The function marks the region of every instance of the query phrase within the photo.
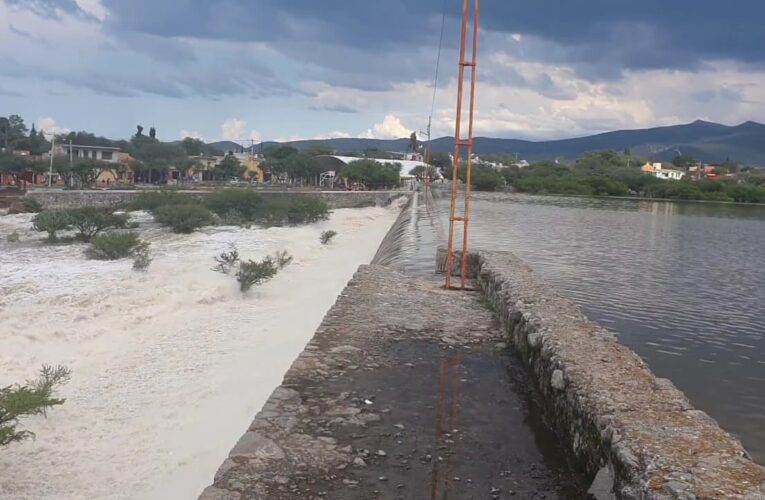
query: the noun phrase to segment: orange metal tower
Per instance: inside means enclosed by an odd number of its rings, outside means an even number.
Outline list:
[[[454,253],[455,222],[462,222],[463,226],[461,279],[460,288],[465,289],[467,280],[468,268],[468,244],[470,213],[471,185],[473,145],[473,130],[476,89],[479,24],[480,20],[480,0],[463,0],[463,7],[457,100],[455,134],[455,149],[452,173],[452,188],[446,274],[446,289],[452,288],[451,282]],[[468,118],[468,135],[466,139],[462,139],[462,120],[463,96],[466,68],[470,68],[470,98]],[[462,216],[457,216],[457,207],[459,195],[459,177],[461,156],[463,146],[467,152],[464,198],[464,210]],[[470,61],[466,60],[469,27],[471,15],[471,3],[473,24],[472,31],[472,57]]]

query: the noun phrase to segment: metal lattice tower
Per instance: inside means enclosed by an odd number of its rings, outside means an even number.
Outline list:
[[[476,89],[479,26],[480,22],[480,0],[463,0],[463,8],[456,115],[455,134],[455,149],[452,173],[452,187],[447,261],[446,266],[446,289],[452,288],[451,280],[454,257],[455,222],[461,222],[463,226],[461,276],[460,289],[466,289],[468,270],[468,252],[471,192],[471,184],[473,145],[473,131]],[[468,116],[468,134],[466,139],[462,139],[462,127],[463,97],[466,71],[469,67],[470,73],[470,98]],[[459,180],[460,164],[463,146],[467,152],[464,198],[464,210],[461,216],[457,216],[457,207],[459,199]],[[469,27],[472,7],[472,57],[470,61],[466,60]]]

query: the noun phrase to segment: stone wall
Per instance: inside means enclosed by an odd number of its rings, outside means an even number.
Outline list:
[[[127,204],[142,191],[95,190],[45,190],[41,189],[28,192],[26,196],[35,199],[48,209],[72,208],[84,206],[117,206]],[[319,197],[327,201],[332,208],[359,208],[371,206],[386,206],[394,199],[400,196],[411,196],[413,192],[407,191],[295,191],[288,190],[280,191],[260,190],[256,191],[265,198],[272,198]],[[205,196],[212,191],[196,190],[183,192],[195,196]]]
[[[533,374],[545,401],[548,420],[577,463],[589,477],[595,478],[591,492],[598,498],[650,499],[691,498],[765,499],[765,469],[751,460],[739,441],[721,429],[711,417],[693,407],[685,396],[668,380],[655,377],[638,355],[622,345],[605,329],[589,321],[576,305],[558,295],[535,276],[521,260],[508,253],[478,252],[478,281],[509,339]]]

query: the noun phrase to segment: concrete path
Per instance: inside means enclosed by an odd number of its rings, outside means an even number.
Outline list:
[[[412,278],[378,266],[363,266],[350,283],[309,344],[219,470],[214,485],[203,491],[202,500],[281,499],[418,499],[583,498],[585,487],[566,465],[561,448],[542,420],[541,405],[523,368],[507,350],[498,327],[477,293],[445,292],[439,279]]]

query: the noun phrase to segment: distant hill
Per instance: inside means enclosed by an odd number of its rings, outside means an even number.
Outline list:
[[[717,163],[729,159],[736,162],[753,165],[765,165],[765,125],[751,121],[735,126],[728,126],[699,120],[689,124],[643,129],[616,131],[578,138],[548,141],[534,141],[478,137],[474,140],[476,154],[517,153],[519,157],[531,161],[559,159],[573,160],[590,151],[630,149],[633,154],[660,161],[667,161],[678,155],[676,150],[709,163]],[[387,151],[405,151],[409,143],[409,138],[389,140],[343,138],[335,139],[296,141],[285,143],[298,149],[319,146],[327,146],[339,152],[351,152],[360,153],[367,149],[374,148]],[[452,152],[454,142],[452,136],[433,140],[433,150],[437,152]],[[231,149],[220,144],[233,144],[235,148],[239,146],[234,143],[214,143],[213,147],[226,151]],[[269,142],[261,146],[265,148],[278,143]]]
[[[239,152],[242,150],[242,146],[240,144],[230,141],[221,141],[217,142],[208,144],[208,146],[214,149],[223,153],[234,152]]]

